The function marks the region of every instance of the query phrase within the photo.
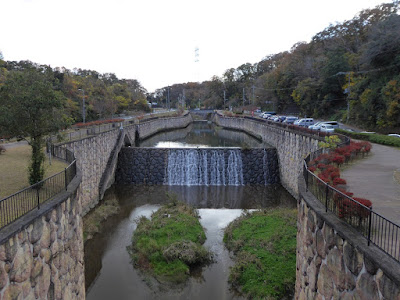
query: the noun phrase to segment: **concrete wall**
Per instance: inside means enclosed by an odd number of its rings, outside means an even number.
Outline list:
[[[367,246],[367,240],[358,233],[355,229],[343,222],[330,212],[325,212],[325,208],[310,192],[306,192],[304,179],[300,178],[299,183],[300,199],[298,203],[297,263],[296,270],[296,299],[381,299],[400,300],[400,268],[398,263],[388,255],[374,245]]]
[[[81,215],[82,209],[80,196],[80,172],[68,186],[68,190],[61,193],[41,206],[40,210],[35,209],[0,231],[0,300],[19,299],[85,299],[85,293],[82,219]]]
[[[168,158],[171,151],[183,150],[184,151],[196,151],[207,154],[209,165],[211,161],[210,156],[213,151],[217,151],[224,154],[225,160],[225,168],[227,172],[228,157],[230,149],[213,148],[201,149],[176,149],[154,148],[122,148],[119,156],[116,174],[116,182],[123,184],[164,184],[167,180],[167,174]],[[243,168],[243,180],[244,184],[262,184],[279,183],[279,172],[277,158],[276,149],[272,148],[268,149],[257,148],[253,149],[240,149]],[[211,168],[208,164],[208,178],[211,178]],[[199,152],[199,157],[203,156]],[[267,178],[265,178],[264,174],[267,174]]]
[[[280,127],[269,125],[264,122],[260,122],[249,119],[230,117],[226,117],[216,114],[213,121],[218,125],[227,128],[241,130],[261,138],[266,142],[276,148],[278,153],[281,184],[296,198],[299,198],[298,187],[298,177],[302,169],[303,160],[309,153],[318,149],[318,140],[314,136]]]

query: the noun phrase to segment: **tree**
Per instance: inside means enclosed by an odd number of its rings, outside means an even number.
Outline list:
[[[44,156],[43,149],[45,136],[52,133],[55,133],[66,125],[64,120],[67,119],[63,115],[63,98],[60,92],[55,90],[53,86],[53,74],[45,68],[39,67],[34,67],[19,71],[11,71],[7,76],[4,85],[0,87],[0,130],[10,136],[16,136],[22,139],[26,139],[32,148],[31,164],[29,168],[29,180],[30,184],[34,184],[42,180],[44,175]]]

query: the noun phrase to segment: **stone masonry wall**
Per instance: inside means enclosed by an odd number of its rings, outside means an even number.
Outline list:
[[[367,241],[351,227],[329,212],[325,212],[323,205],[309,192],[305,191],[304,180],[300,181],[300,199],[298,203],[298,227],[297,240],[296,287],[295,299],[381,299],[400,300],[400,271],[399,264],[388,255],[373,245],[368,246]]]
[[[66,148],[74,152],[77,162],[77,166],[82,172],[81,194],[82,204],[82,211],[84,215],[90,211],[90,209],[96,206],[99,200],[99,186],[102,175],[106,168],[111,153],[117,141],[120,129],[116,129],[80,140],[63,144]]]
[[[178,128],[183,128],[189,125],[193,120],[192,116],[188,112],[188,114],[182,116],[169,118],[160,118],[153,120],[145,122],[141,122],[140,124],[136,125],[139,136],[140,139],[144,139],[158,132],[171,129]],[[132,136],[131,132],[129,136]],[[128,131],[130,129],[127,127]]]
[[[42,205],[40,210],[34,210],[3,229],[0,234],[0,300],[23,299],[33,300],[38,299],[85,299],[85,290],[82,219],[81,214],[82,209],[79,188],[80,177],[77,176],[69,187],[69,191],[64,192]]]
[[[318,149],[318,140],[313,136],[279,127],[269,125],[264,122],[258,122],[250,119],[227,117],[216,114],[214,120],[217,125],[227,128],[241,130],[262,138],[266,142],[276,148],[278,153],[281,184],[297,199],[299,195],[298,190],[298,177],[302,169],[303,160],[309,153]]]
[[[82,172],[81,196],[82,200],[82,207],[83,215],[87,214],[91,209],[97,205],[102,195],[101,186],[101,178],[108,167],[115,171],[115,163],[107,167],[107,164],[118,140],[120,129],[118,128],[97,135],[80,140],[66,143],[63,146],[74,152],[77,162],[77,166]],[[129,140],[134,144],[136,135],[137,130],[141,139],[152,135],[160,131],[176,128],[180,128],[185,127],[192,122],[192,118],[190,114],[172,118],[158,118],[142,123],[124,127],[124,132],[129,136]],[[113,178],[113,174],[109,174],[109,177]]]

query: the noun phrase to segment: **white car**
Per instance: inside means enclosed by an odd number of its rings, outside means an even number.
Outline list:
[[[267,119],[272,116],[271,114],[267,113],[263,113],[261,117],[265,119]]]
[[[305,118],[301,119],[295,122],[294,124],[299,126],[308,128],[309,126],[314,125],[314,119],[312,118]]]
[[[400,138],[400,134],[388,134],[388,136],[390,136]]]
[[[292,124],[297,120],[299,119],[297,117],[289,116],[281,123],[290,124]]]
[[[333,125],[327,124],[322,124],[320,128],[321,133],[322,132],[326,132],[331,133],[335,131],[335,129]]]
[[[323,123],[324,122],[318,122],[313,125],[309,126],[309,129],[316,130],[320,130],[320,128]]]

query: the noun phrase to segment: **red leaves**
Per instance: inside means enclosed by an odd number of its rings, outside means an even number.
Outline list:
[[[123,122],[125,120],[123,119],[109,119],[105,120],[99,120],[83,123],[77,123],[73,125],[79,128],[80,127],[84,127],[88,126],[99,125],[111,123]]]
[[[309,167],[307,168],[312,172],[318,172],[318,177],[321,181],[317,184],[321,184],[325,183],[332,186],[342,193],[334,192],[333,195],[333,200],[337,209],[339,218],[350,217],[358,217],[360,221],[364,218],[368,217],[370,212],[369,208],[372,208],[372,203],[370,200],[362,198],[353,198],[353,193],[347,191],[343,188],[339,188],[338,186],[345,185],[347,184],[346,180],[341,178],[339,169],[333,165],[333,163],[339,166],[345,162],[349,162],[350,158],[356,156],[360,153],[364,154],[369,152],[371,149],[371,144],[365,141],[361,142],[356,142],[352,141],[349,145],[336,148],[332,154],[322,154],[308,163]]]
[[[345,162],[345,158],[344,156],[339,154],[335,154],[333,157],[332,162],[336,163],[339,166]]]
[[[343,179],[339,177],[337,177],[333,179],[333,185],[345,185],[347,183],[346,180]]]

